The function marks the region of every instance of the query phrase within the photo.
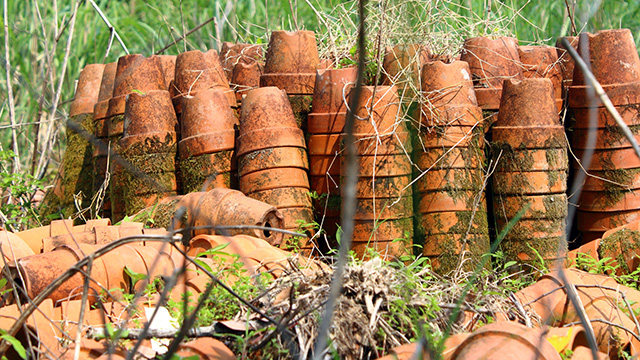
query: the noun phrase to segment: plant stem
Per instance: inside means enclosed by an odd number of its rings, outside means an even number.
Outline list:
[[[20,171],[20,167],[19,152],[17,138],[15,114],[15,106],[12,85],[12,81],[10,59],[9,46],[8,9],[7,0],[3,0],[3,7],[4,34],[5,42],[5,65],[7,88],[7,94],[9,109],[9,115],[11,127],[12,145],[14,156],[12,168],[12,172],[16,173]]]

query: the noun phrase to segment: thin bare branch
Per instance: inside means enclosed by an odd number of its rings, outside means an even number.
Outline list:
[[[17,138],[15,112],[15,107],[12,83],[10,58],[9,37],[9,28],[8,9],[7,0],[3,0],[3,14],[5,46],[5,65],[7,89],[7,97],[9,109],[9,117],[12,128],[11,132],[12,144],[12,148],[14,155],[12,168],[12,172],[16,173],[20,171],[20,167],[19,152]]]

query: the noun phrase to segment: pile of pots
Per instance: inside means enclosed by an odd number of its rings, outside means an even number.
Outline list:
[[[640,197],[636,190],[640,188],[640,160],[612,116],[598,99],[588,95],[587,84],[581,71],[576,66],[573,78],[573,84],[569,89],[569,105],[574,116],[572,145],[579,160],[589,150],[593,150],[593,157],[589,165],[574,163],[574,169],[579,172],[585,166],[588,173],[579,202],[577,217],[578,230],[583,234],[583,243],[602,236],[604,231],[640,219]],[[629,126],[637,141],[640,128],[639,92],[640,76],[640,62],[632,34],[628,29],[620,30],[604,30],[594,34],[581,34],[579,45],[579,53],[585,46],[589,50],[591,67],[594,75],[625,122]],[[595,146],[590,146],[588,142],[589,131],[595,132]],[[595,129],[590,128],[590,115],[595,117]]]
[[[127,161],[129,166],[122,171],[122,180],[120,187],[122,191],[125,207],[125,214],[133,214],[155,203],[166,196],[178,195],[178,183],[176,173],[177,143],[178,136],[176,132],[178,123],[168,90],[156,90],[141,94],[134,92],[127,96],[124,120],[123,136],[119,144],[122,157]]]
[[[264,55],[261,45],[223,42],[220,54],[225,73],[230,84],[235,92],[238,103],[241,103],[243,97],[249,90],[260,87],[260,77],[262,74],[264,66]]]
[[[567,187],[568,164],[567,145],[564,134],[564,128],[559,121],[552,82],[548,79],[506,80],[503,85],[502,99],[498,119],[493,128],[492,150],[496,165],[492,183],[494,206],[494,215],[497,225],[497,233],[501,234],[510,225],[500,245],[508,260],[522,261],[553,260],[564,258],[567,250],[565,223],[568,207],[566,191]],[[509,224],[513,220],[516,224]]]
[[[309,167],[304,133],[298,127],[286,94],[283,90],[273,87],[263,87],[250,91],[244,98],[237,142],[239,185],[240,191],[250,197],[277,207],[284,217],[284,229],[295,231],[303,230],[313,222],[313,213],[307,172]],[[296,245],[304,252],[311,252],[316,246],[303,240],[301,244]]]
[[[166,82],[160,58],[153,56],[146,58],[141,55],[127,55],[119,58],[114,81],[113,94],[109,102],[106,118],[106,124],[111,150],[118,155],[123,153],[119,142],[124,132],[124,118],[126,102],[129,95],[134,94],[144,94],[156,90],[166,90]],[[110,199],[112,220],[116,222],[124,218],[126,211],[124,189],[127,183],[124,174],[124,163],[117,157],[110,157],[109,167],[111,174]],[[156,121],[151,118],[151,122]]]
[[[411,187],[411,180],[410,137],[402,117],[398,116],[399,109],[397,89],[393,86],[364,86],[362,91],[358,106],[354,111],[357,120],[354,125],[354,138],[358,164],[359,176],[356,191],[356,210],[354,219],[355,227],[352,243],[352,249],[359,258],[369,257],[368,249],[373,249],[384,258],[399,258],[412,253],[413,237],[413,203]],[[340,175],[346,175],[344,150],[341,157]]]
[[[447,272],[456,268],[462,258],[470,258],[476,261],[489,250],[489,238],[486,201],[484,190],[484,137],[482,112],[477,104],[468,64],[462,61],[455,61],[449,64],[436,61],[424,64],[421,74],[423,97],[420,114],[421,129],[416,139],[413,156],[418,169],[414,186],[418,205],[416,212],[417,237],[424,242],[423,255],[431,259],[435,269],[442,272]],[[471,267],[476,266],[465,260]]]
[[[272,31],[266,55],[264,70],[260,78],[260,87],[276,87],[286,92],[298,127],[306,132],[307,128],[307,118],[311,108],[315,82],[316,71],[320,65],[320,61],[317,48],[315,35],[314,31],[297,31],[293,32],[283,31]]]
[[[195,94],[182,96],[181,100],[182,104],[181,124],[181,139],[179,143],[180,160],[179,165],[182,189],[184,193],[207,190],[218,187],[229,188],[237,188],[236,160],[234,154],[236,134],[236,118],[229,104],[225,93],[218,87],[199,91]]]
[[[558,60],[557,49],[551,46],[520,46],[518,49],[519,58],[522,63],[522,70],[523,78],[546,78],[552,81],[554,92],[554,96],[558,112],[562,111],[563,101],[563,76],[560,64]]]
[[[311,190],[319,196],[313,200],[316,220],[331,238],[336,232],[340,217],[341,201],[339,184],[340,180],[340,140],[344,130],[347,108],[346,99],[356,80],[356,68],[351,68],[339,69],[319,70],[316,76],[312,111],[308,116],[308,130],[309,160],[310,165],[309,176]]]

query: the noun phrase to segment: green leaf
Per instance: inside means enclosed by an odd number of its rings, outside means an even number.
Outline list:
[[[27,354],[25,349],[21,343],[16,338],[5,333],[5,334],[1,335],[0,338],[10,343],[21,358],[26,359],[27,359]]]
[[[137,273],[132,270],[127,266],[125,266],[124,270],[131,280],[131,286],[134,287],[138,282],[147,278],[149,277],[145,274]]]

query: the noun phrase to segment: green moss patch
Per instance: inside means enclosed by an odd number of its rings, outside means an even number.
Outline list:
[[[611,258],[616,262],[619,267],[619,271],[625,274],[631,274],[635,269],[629,268],[628,259],[629,260],[640,255],[640,231],[632,230],[625,228],[619,230],[602,239],[598,251],[601,258]]]
[[[308,115],[311,111],[312,105],[312,101],[313,97],[310,95],[289,95],[289,99],[298,127],[306,133]]]
[[[217,176],[223,176],[225,185],[229,188],[234,188],[234,184],[232,184],[232,179],[236,177],[231,174],[233,151],[223,151],[210,154],[206,154],[198,156],[193,156],[180,160],[179,164],[181,184],[184,193],[202,191],[205,184]]]

